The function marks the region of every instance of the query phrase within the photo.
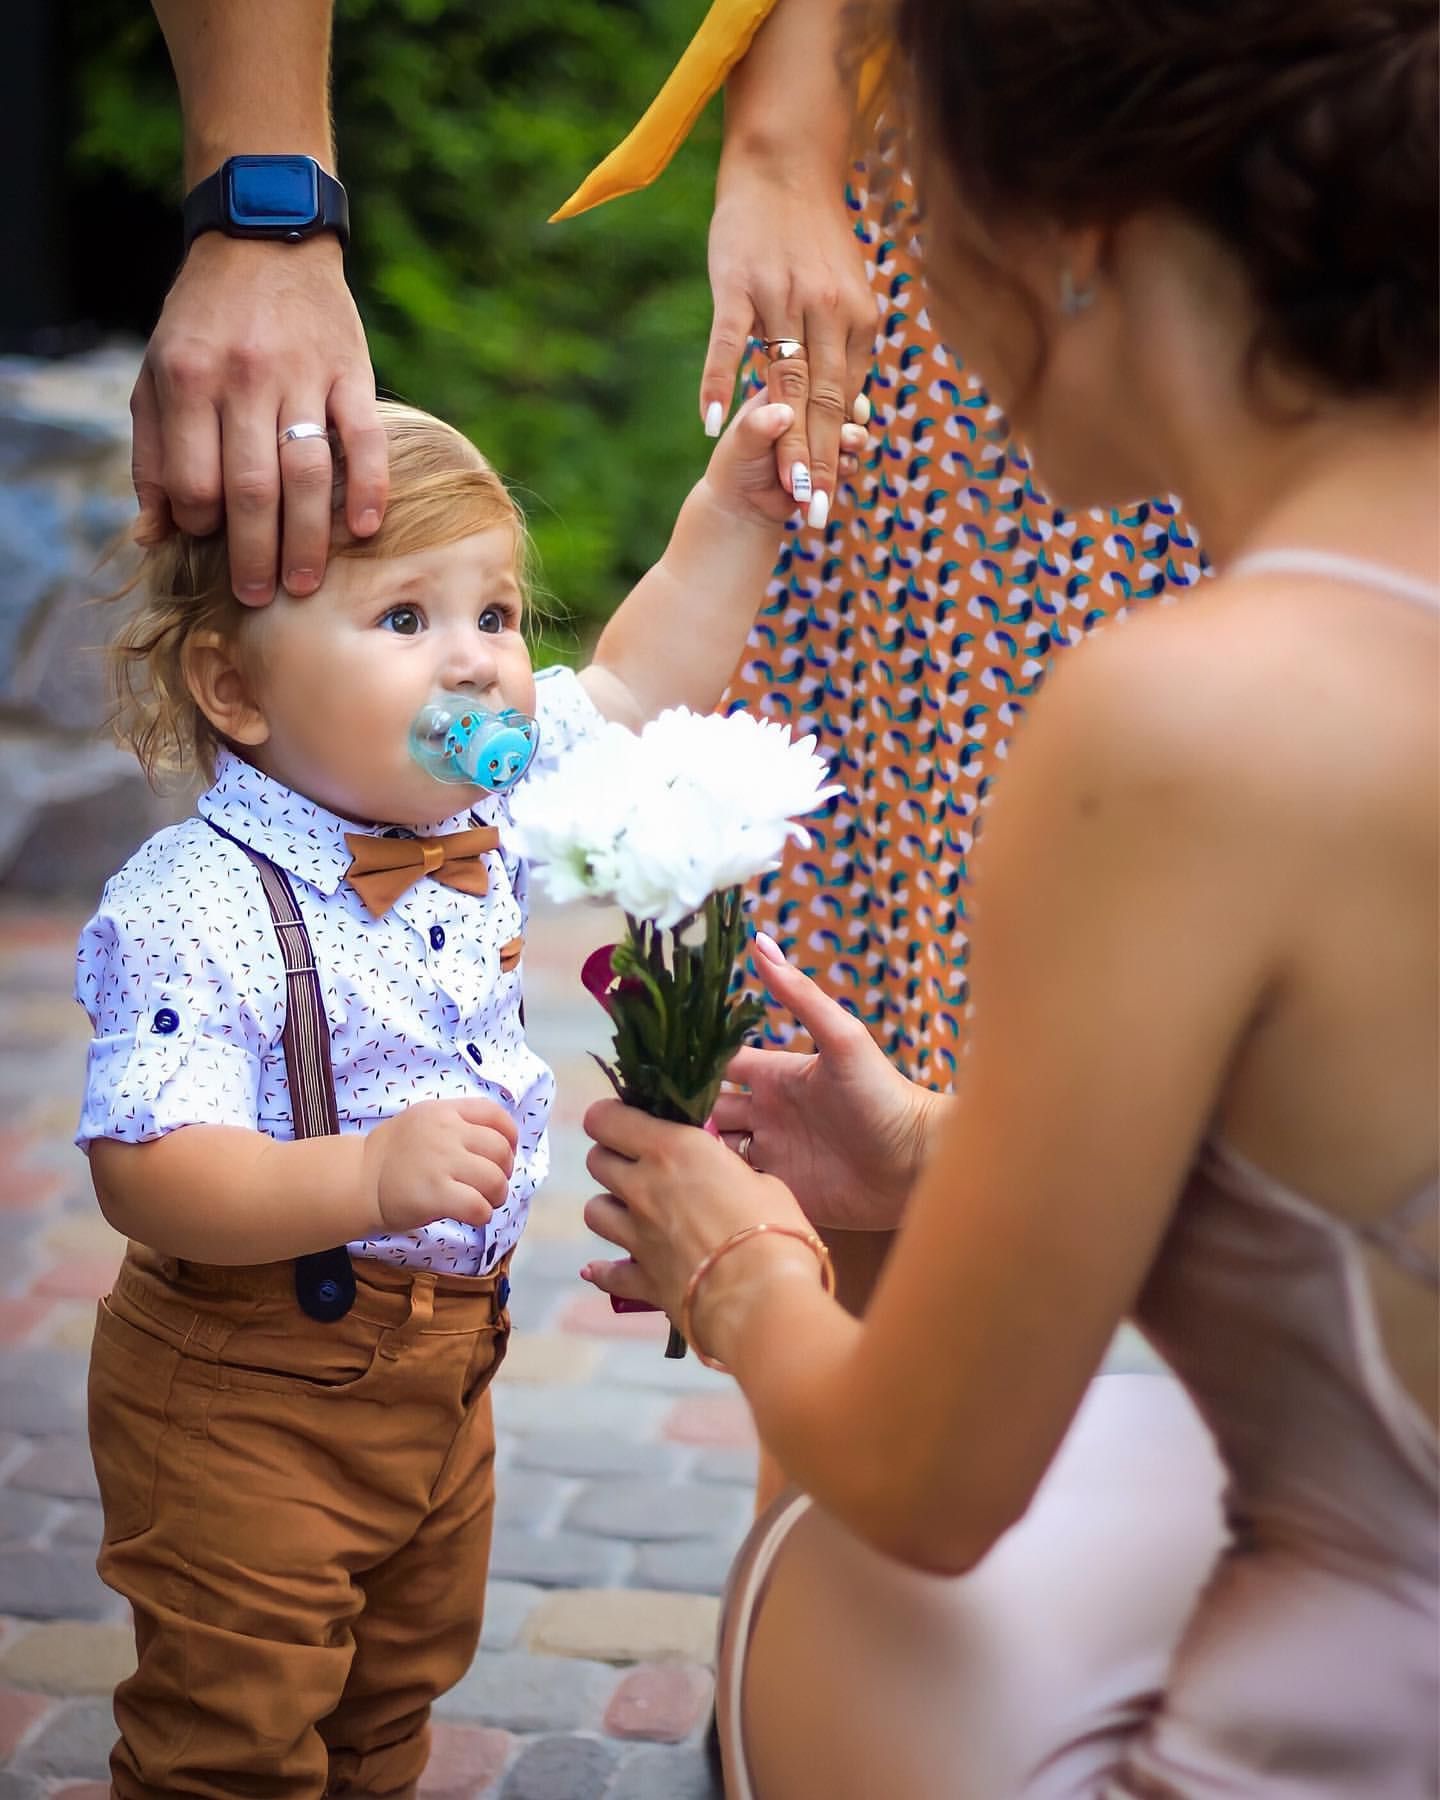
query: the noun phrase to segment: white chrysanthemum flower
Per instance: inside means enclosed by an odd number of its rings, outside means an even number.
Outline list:
[[[541,867],[547,892],[558,902],[585,896],[616,902],[631,915],[668,927],[700,909],[710,894],[743,883],[776,864],[788,839],[809,840],[795,817],[815,810],[840,789],[826,784],[828,770],[811,737],[794,742],[788,727],[741,713],[725,717],[694,714],[683,708],[663,713],[636,735],[612,725],[555,770],[523,781],[510,800],[517,849]]]

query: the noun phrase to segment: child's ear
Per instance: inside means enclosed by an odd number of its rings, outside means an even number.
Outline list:
[[[217,732],[230,742],[255,748],[269,740],[270,728],[234,643],[216,631],[195,632],[183,647],[181,661],[186,684],[194,702]]]

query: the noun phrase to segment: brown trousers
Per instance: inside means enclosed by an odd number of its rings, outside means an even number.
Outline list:
[[[132,1244],[111,1295],[100,1305],[90,1371],[90,1434],[105,1516],[99,1572],[133,1607],[139,1667],[114,1695],[120,1739],[111,1755],[112,1795],[316,1800],[320,1795],[412,1796],[427,1757],[430,1702],[464,1675],[478,1645],[493,1514],[494,1435],[488,1386],[503,1356],[510,1326],[497,1291],[505,1268],[471,1279],[357,1261],[358,1299],[343,1320],[319,1324],[297,1308],[291,1264],[225,1269],[176,1262]]]

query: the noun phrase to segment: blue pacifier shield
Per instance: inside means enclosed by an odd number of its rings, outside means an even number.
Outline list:
[[[526,771],[538,747],[539,729],[536,719],[510,707],[497,712],[476,704],[460,694],[438,694],[422,710],[411,729],[410,748],[417,762],[434,778],[500,793],[512,787]]]

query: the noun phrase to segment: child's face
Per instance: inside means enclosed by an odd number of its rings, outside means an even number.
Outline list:
[[[434,780],[411,758],[409,729],[428,698],[438,690],[466,693],[488,708],[513,707],[532,714],[535,690],[529,655],[521,631],[523,601],[515,570],[516,542],[509,527],[497,526],[440,547],[386,559],[334,558],[317,593],[298,601],[282,593],[253,622],[249,635],[255,695],[267,734],[249,753],[264,772],[342,816],[365,821],[418,825],[437,821],[473,803],[481,789]]]

